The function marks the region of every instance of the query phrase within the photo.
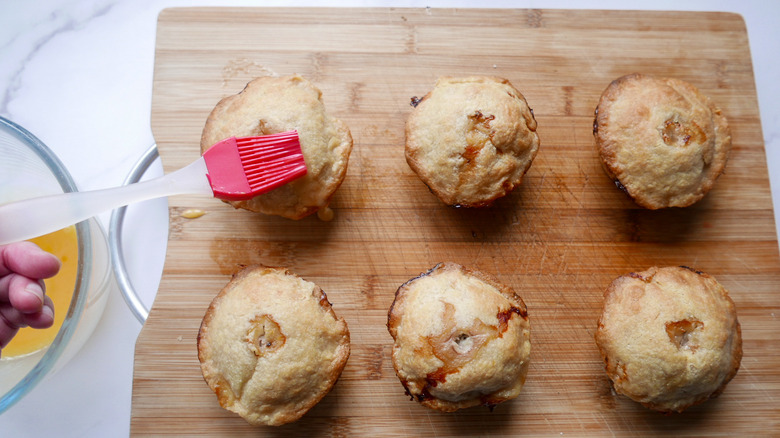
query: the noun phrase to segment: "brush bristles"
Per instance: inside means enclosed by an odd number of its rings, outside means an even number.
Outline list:
[[[254,191],[265,188],[279,186],[306,173],[306,169],[299,141],[297,132],[291,132],[259,137],[236,138],[236,142],[239,154],[249,186]]]

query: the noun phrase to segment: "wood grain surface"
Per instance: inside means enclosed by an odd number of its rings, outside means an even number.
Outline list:
[[[720,435],[763,436],[780,434],[780,319],[780,260],[745,21],[735,14],[678,12],[448,9],[183,8],[163,10],[158,23],[152,116],[153,131],[167,173],[198,158],[200,134],[208,114],[220,98],[239,92],[250,79],[263,75],[302,74],[321,89],[327,109],[350,127],[354,142],[347,177],[332,202],[336,219],[325,223],[312,216],[298,222],[237,210],[217,200],[193,196],[170,198],[170,237],[160,289],[135,349],[131,435],[296,436],[575,436]],[[335,389],[298,422],[277,428],[253,427],[221,408],[202,378],[196,352],[196,335],[207,305],[240,266],[257,263],[282,266],[321,286],[352,332],[352,354]],[[662,416],[612,392],[593,339],[605,287],[617,276],[652,266],[687,265],[712,274],[731,292],[742,325],[744,356],[740,371],[721,396],[680,415]],[[434,412],[408,399],[390,362],[391,340],[386,328],[387,311],[400,284],[439,263],[448,260],[490,273],[514,289],[527,303],[532,326],[531,366],[522,395],[493,409],[473,408],[450,414]],[[726,172],[705,199],[690,208],[649,211],[638,208],[604,176],[592,140],[593,111],[602,91],[615,78],[633,72],[676,77],[695,84],[722,108],[731,125],[734,146]],[[412,97],[426,94],[440,75],[494,75],[509,79],[526,97],[538,120],[541,148],[521,187],[488,209],[475,210],[447,208],[434,197],[403,160],[404,128]],[[198,219],[184,219],[180,213],[193,207],[208,212]]]

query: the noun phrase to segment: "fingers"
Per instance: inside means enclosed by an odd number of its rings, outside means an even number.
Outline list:
[[[53,325],[54,319],[53,304],[50,298],[46,297],[45,302],[40,311],[29,313],[23,313],[7,304],[0,305],[0,320],[10,327],[17,328],[27,327],[38,328],[47,328]]]
[[[24,320],[29,327],[39,329],[50,328],[54,323],[54,307],[53,302],[50,297],[46,296],[44,302],[41,312],[35,312],[30,314],[26,314]]]
[[[40,249],[37,245],[30,242],[21,242],[9,245],[0,246],[0,303],[10,302],[12,306],[24,313],[40,312],[44,302],[44,291],[43,282],[39,279],[51,277],[59,271],[61,264],[57,257]]]
[[[0,350],[6,347],[10,341],[11,341],[18,331],[19,327],[14,324],[8,322],[3,315],[4,313],[2,308],[6,306],[0,306]]]
[[[6,303],[0,305],[0,349],[4,348],[16,334],[20,328],[29,326],[35,328],[47,328],[52,326],[54,322],[54,318],[53,303],[49,297],[45,297],[44,302],[40,311],[29,313],[23,313]]]
[[[24,313],[40,311],[44,302],[45,288],[43,280],[30,278],[17,274],[13,273],[0,278],[0,303],[9,303]]]
[[[57,257],[41,249],[35,243],[25,241],[8,245],[0,246],[0,277],[5,276],[11,273],[16,273],[30,278],[39,279],[48,278],[54,276],[60,269],[61,263]]]
[[[41,249],[32,242],[20,242],[0,247],[0,349],[4,348],[16,334],[21,327],[46,328],[52,326],[54,322],[53,302],[45,293],[42,279],[56,275],[62,265],[57,257]]]
[[[10,302],[11,306],[23,313],[29,313],[40,312],[44,304],[44,300],[45,296],[44,291],[43,281],[31,279],[20,275],[11,274],[8,283],[7,301]],[[0,292],[0,298],[4,294]]]

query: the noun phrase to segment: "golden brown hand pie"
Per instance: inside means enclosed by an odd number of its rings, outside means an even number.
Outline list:
[[[442,77],[438,79],[432,91],[418,101],[407,121],[405,156],[410,167],[440,200],[446,204],[467,207],[479,207],[488,206],[514,189],[529,168],[539,148],[539,138],[536,132],[537,123],[523,95],[505,79],[478,76],[463,78]]]
[[[321,100],[321,91],[299,75],[283,77],[259,77],[250,82],[240,93],[222,99],[208,116],[201,138],[201,153],[221,140],[232,136],[243,137],[273,134],[297,129],[308,175],[246,201],[228,201],[233,207],[294,219],[300,219],[328,206],[331,198],[344,180],[353,143],[349,128],[339,120],[328,115]]]
[[[350,338],[347,325],[343,319],[336,316],[324,292],[317,286],[296,276],[285,269],[253,266],[242,269],[213,300],[203,320],[198,336],[198,354],[204,379],[216,394],[222,407],[239,415],[251,424],[281,425],[297,420],[322,399],[332,388],[342,372],[350,353]]]
[[[407,282],[399,288],[388,314],[388,329],[394,340],[392,359],[396,373],[409,395],[425,406],[442,411],[452,411],[478,405],[492,406],[518,396],[525,381],[529,363],[530,345],[530,326],[526,307],[522,299],[510,289],[485,274],[467,269],[453,263],[441,263],[422,275]]]
[[[700,200],[713,186],[725,167],[731,147],[731,136],[726,118],[707,96],[702,95],[696,87],[684,81],[672,78],[657,78],[640,74],[631,74],[613,81],[603,93],[596,109],[593,131],[597,148],[606,174],[639,205],[649,209],[688,206]]]
[[[624,275],[613,281],[605,292],[603,310],[595,336],[596,343],[605,361],[607,374],[616,391],[652,409],[667,412],[681,412],[689,407],[719,395],[738,370],[742,355],[741,333],[734,304],[721,284],[709,275],[684,267],[652,268],[642,272]]]

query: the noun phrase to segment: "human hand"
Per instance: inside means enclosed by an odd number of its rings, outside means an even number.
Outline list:
[[[54,321],[54,307],[50,297],[46,296],[44,284],[42,279],[54,276],[60,269],[61,263],[57,257],[41,249],[33,243],[25,241],[7,245],[0,246],[0,350],[5,347],[22,327],[45,328],[50,327]]]

